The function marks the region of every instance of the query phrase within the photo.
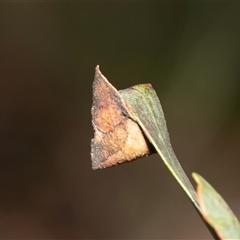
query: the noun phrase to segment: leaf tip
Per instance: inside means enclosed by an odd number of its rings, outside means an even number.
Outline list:
[[[96,71],[99,71],[100,67],[98,64],[95,68]]]
[[[98,75],[102,75],[102,73],[101,73],[99,65],[98,64],[95,68],[95,76]]]
[[[194,172],[192,172],[192,176],[195,181],[197,181],[198,174]]]

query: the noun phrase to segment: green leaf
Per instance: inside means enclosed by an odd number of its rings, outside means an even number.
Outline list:
[[[221,239],[240,239],[240,225],[238,220],[231,210],[227,204],[218,192],[202,177],[198,173],[193,173],[192,175],[194,179],[197,183],[197,193],[201,212],[203,217],[215,231]]]
[[[156,93],[150,84],[140,84],[124,90],[119,91],[122,97],[125,101],[126,106],[127,110],[125,113],[127,115],[139,124],[148,139],[152,144],[172,174],[181,186],[199,212],[199,206],[195,190],[189,180],[181,166],[173,150],[171,145],[169,136],[163,111],[159,100]]]

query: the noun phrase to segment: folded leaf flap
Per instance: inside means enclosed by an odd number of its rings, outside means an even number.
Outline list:
[[[172,148],[163,111],[159,100],[157,95],[155,91],[150,84],[140,84],[124,90],[119,91],[124,100],[126,105],[127,111],[131,118],[137,122],[141,127],[143,131],[149,140],[153,145],[161,157],[168,168],[174,176],[191,200],[197,209],[199,209],[196,193],[193,187],[181,166]]]
[[[126,114],[127,111],[125,106],[125,102],[117,90],[103,75],[100,71],[97,65],[93,85],[93,103],[91,112],[92,114],[92,122],[94,130],[94,137],[91,142],[91,149],[92,169],[99,169],[112,166],[144,156],[148,155],[154,152],[153,147],[144,135],[139,125]]]

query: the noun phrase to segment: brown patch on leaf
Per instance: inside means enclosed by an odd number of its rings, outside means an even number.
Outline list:
[[[91,142],[91,150],[92,168],[95,169],[104,168],[135,159],[139,157],[148,155],[154,152],[153,148],[146,138],[144,137],[143,133],[138,124],[127,116],[126,117],[127,112],[124,101],[119,93],[108,81],[102,74],[97,65],[95,73],[95,76],[93,84],[93,103],[91,112],[92,114],[92,122],[94,130],[94,137]]]

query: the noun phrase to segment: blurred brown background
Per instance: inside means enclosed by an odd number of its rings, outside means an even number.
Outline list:
[[[173,146],[180,161],[190,178],[193,171],[200,173],[221,193],[239,218],[240,216],[239,166],[240,140],[240,3],[138,2],[44,2],[13,3],[1,2],[0,7],[0,144],[0,238],[37,239],[98,239],[195,239],[212,238],[187,198],[157,155],[100,171],[91,171],[90,152],[90,141],[93,136],[90,111],[92,102],[92,84],[95,66],[99,64],[104,75],[120,90],[139,83],[151,82],[157,92],[164,110]]]

